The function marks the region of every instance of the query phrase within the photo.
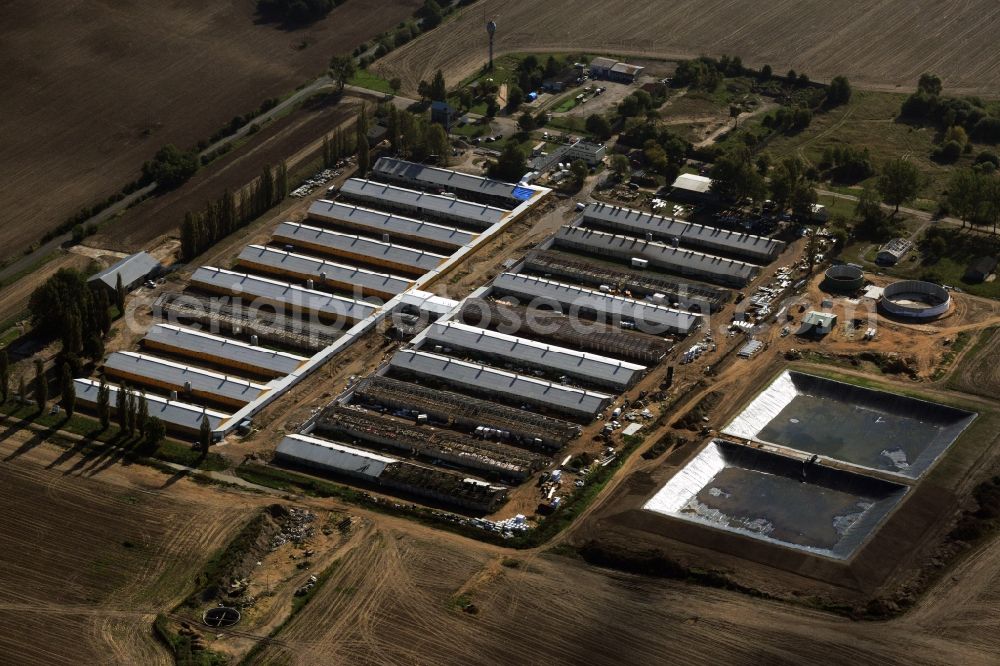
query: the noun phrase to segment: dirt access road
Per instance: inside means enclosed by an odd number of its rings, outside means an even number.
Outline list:
[[[946,88],[957,94],[995,94],[1000,87],[1000,51],[991,49],[1000,6],[989,0],[971,0],[961,3],[942,3],[931,0],[893,0],[876,3],[854,0],[838,3],[822,3],[781,0],[763,5],[752,0],[653,0],[649,2],[557,0],[541,3],[531,0],[483,0],[442,27],[389,54],[374,66],[383,77],[401,76],[405,91],[414,91],[420,79],[430,80],[437,69],[442,69],[448,81],[460,81],[473,73],[488,60],[483,17],[494,18],[498,25],[495,50],[498,55],[515,52],[567,52],[610,53],[635,57],[683,58],[704,55],[738,54],[750,66],[773,65],[775,72],[804,71],[817,81],[845,74],[854,85],[895,90],[897,86],[913,87],[921,72],[932,71],[941,76]]]

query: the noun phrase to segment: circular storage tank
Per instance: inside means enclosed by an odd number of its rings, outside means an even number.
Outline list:
[[[864,274],[861,268],[845,264],[830,267],[825,273],[825,279],[820,287],[826,291],[845,294],[851,294],[860,291],[864,286]]]
[[[948,312],[951,302],[949,292],[939,285],[927,282],[912,280],[907,280],[894,283],[886,287],[878,304],[880,310],[885,314],[905,318],[924,320],[934,319]]]

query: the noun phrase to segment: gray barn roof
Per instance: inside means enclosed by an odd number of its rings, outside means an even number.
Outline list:
[[[562,226],[556,235],[556,245],[623,259],[642,258],[648,260],[650,264],[678,274],[691,276],[723,284],[741,286],[746,285],[759,274],[759,267],[749,263],[728,259],[691,250],[669,246],[663,243],[649,241],[577,227]]]
[[[171,390],[183,391],[186,382],[190,383],[192,392],[213,395],[225,400],[247,403],[251,402],[268,390],[266,386],[237,377],[232,377],[200,368],[183,365],[152,356],[131,352],[113,352],[104,363],[107,369],[143,378],[152,383],[168,385]]]
[[[391,236],[451,248],[458,248],[471,242],[478,234],[447,226],[436,224],[372,209],[334,201],[318,200],[309,207],[309,217],[314,220],[339,223],[380,236],[387,233]]]
[[[414,270],[425,272],[432,270],[445,260],[445,256],[408,247],[369,239],[363,237],[336,232],[292,222],[281,222],[273,234],[275,240],[287,243],[302,243],[317,247],[331,254],[340,256],[359,257],[369,262],[408,267]]]
[[[151,273],[161,267],[160,263],[146,252],[140,252],[124,258],[107,268],[95,274],[89,278],[87,282],[100,281],[111,289],[116,289],[118,275],[121,275],[123,285],[127,286],[141,279],[145,278]]]
[[[500,357],[532,366],[544,368],[599,384],[608,386],[620,391],[626,389],[646,367],[597,355],[517,337],[456,322],[434,323],[428,328],[427,340],[443,345]]]
[[[501,221],[510,212],[503,209],[447,196],[434,195],[372,181],[352,178],[346,181],[341,188],[341,192],[344,196],[369,202],[379,207],[400,208],[409,212],[425,213],[430,216],[462,223],[484,230]]]
[[[168,426],[187,430],[196,431],[200,428],[203,417],[207,415],[210,426],[213,430],[217,429],[221,423],[229,418],[228,414],[209,409],[196,405],[168,399],[154,395],[146,395],[149,416],[158,418]],[[98,402],[99,381],[82,378],[73,380],[77,399],[86,404],[95,406]],[[118,386],[108,384],[110,398],[109,403],[112,407],[117,404]]]
[[[399,462],[397,459],[313,437],[299,434],[286,435],[276,449],[276,453],[285,457],[314,465],[331,471],[377,479],[388,465]]]
[[[630,209],[599,203],[590,203],[583,212],[583,219],[597,222],[622,232],[643,237],[648,233],[653,234],[654,240],[667,242],[676,237],[681,245],[704,249],[708,251],[720,251],[757,261],[767,263],[775,259],[785,247],[785,243],[764,237],[695,224],[687,221],[664,217]]]
[[[317,313],[329,317],[346,319],[350,321],[359,321],[373,314],[377,308],[371,304],[300,287],[292,284],[267,278],[210,267],[203,266],[198,268],[191,277],[191,284],[210,291],[238,295],[249,305],[255,299]]]
[[[240,254],[238,258],[241,266],[267,271],[287,272],[302,280],[313,279],[316,286],[323,286],[324,282],[319,276],[324,275],[329,283],[340,288],[347,288],[353,285],[361,288],[363,293],[393,296],[406,290],[413,282],[409,278],[371,271],[348,265],[331,262],[319,258],[258,245],[249,245]]]
[[[393,368],[419,375],[436,378],[450,385],[480,391],[504,397],[509,401],[538,405],[580,417],[593,418],[612,398],[608,395],[566,386],[504,371],[490,366],[466,362],[444,356],[411,350],[401,350],[392,357],[390,364]]]
[[[307,358],[258,346],[188,328],[166,324],[157,324],[150,329],[145,337],[144,341],[165,347],[179,354],[198,357],[205,356],[213,358],[224,364],[228,361],[278,375],[286,375],[292,373],[308,360]]]
[[[466,194],[508,199],[512,208],[522,202],[513,196],[514,184],[451,170],[427,166],[383,156],[375,164],[373,170],[375,176],[390,180],[394,179],[424,186],[434,186],[459,195]]]
[[[501,292],[511,294],[527,299],[537,299],[557,303],[571,311],[578,308],[634,322],[642,328],[650,328],[662,332],[674,332],[686,335],[700,325],[700,316],[655,304],[532,276],[504,272],[493,281],[493,288]]]

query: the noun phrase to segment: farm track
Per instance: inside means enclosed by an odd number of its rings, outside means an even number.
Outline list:
[[[413,91],[420,80],[429,80],[440,67],[449,81],[459,81],[471,75],[487,61],[483,16],[495,17],[498,24],[496,54],[516,52],[564,52],[609,53],[633,57],[675,58],[727,54],[738,55],[752,67],[770,63],[777,73],[794,68],[820,81],[842,74],[861,87],[896,90],[897,86],[912,87],[921,73],[929,70],[941,76],[946,88],[956,93],[996,95],[1000,87],[1000,52],[988,47],[994,42],[994,28],[1000,18],[1000,6],[987,0],[947,3],[918,0],[871,3],[858,0],[821,4],[782,0],[764,5],[748,0],[687,0],[638,3],[615,0],[599,3],[557,0],[543,4],[527,0],[484,0],[457,19],[395,51],[376,63],[376,70],[384,76],[401,76],[404,91]]]

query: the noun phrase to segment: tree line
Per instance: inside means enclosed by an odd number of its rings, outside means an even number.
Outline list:
[[[283,160],[275,167],[266,164],[259,177],[237,195],[228,188],[218,200],[207,202],[203,210],[196,212],[187,211],[181,226],[181,253],[185,261],[189,261],[237,229],[241,228],[261,215],[286,197],[289,189],[287,164]]]

